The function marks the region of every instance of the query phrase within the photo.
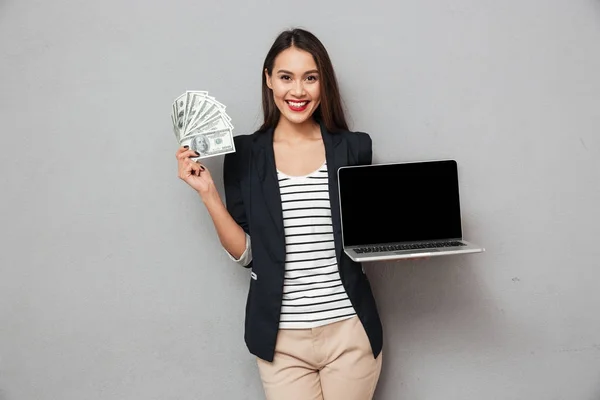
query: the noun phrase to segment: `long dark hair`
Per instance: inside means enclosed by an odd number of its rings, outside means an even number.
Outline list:
[[[293,47],[306,51],[313,56],[320,75],[320,92],[321,100],[320,104],[313,114],[313,118],[318,122],[322,121],[329,132],[336,132],[349,129],[347,124],[342,106],[338,84],[332,64],[326,49],[316,36],[305,30],[298,28],[281,32],[274,42],[265,59],[262,71],[262,101],[264,117],[264,121],[259,130],[262,131],[276,127],[280,117],[280,112],[275,103],[271,89],[267,85],[265,70],[271,77],[273,70],[275,59],[284,50]]]

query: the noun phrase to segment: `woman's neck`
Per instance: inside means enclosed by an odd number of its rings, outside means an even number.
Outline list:
[[[321,136],[319,124],[311,118],[300,124],[291,123],[290,121],[281,117],[274,131],[274,141],[298,142],[301,141],[319,139]]]

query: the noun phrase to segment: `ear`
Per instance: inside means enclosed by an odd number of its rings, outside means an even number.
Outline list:
[[[264,74],[265,72],[266,81],[268,88],[272,90],[273,89],[272,86],[271,76],[269,74],[266,68],[265,69]]]

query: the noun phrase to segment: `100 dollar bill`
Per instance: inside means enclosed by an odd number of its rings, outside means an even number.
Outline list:
[[[184,137],[180,142],[181,146],[189,146],[189,149],[198,153],[199,157],[192,158],[193,161],[200,159],[235,152],[232,130],[227,128]]]

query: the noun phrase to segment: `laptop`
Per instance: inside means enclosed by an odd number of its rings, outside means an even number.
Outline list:
[[[361,262],[392,260],[460,254],[477,253],[485,251],[482,247],[464,240],[462,228],[457,161],[452,160],[427,161],[340,167],[337,172],[344,252],[354,261]]]

